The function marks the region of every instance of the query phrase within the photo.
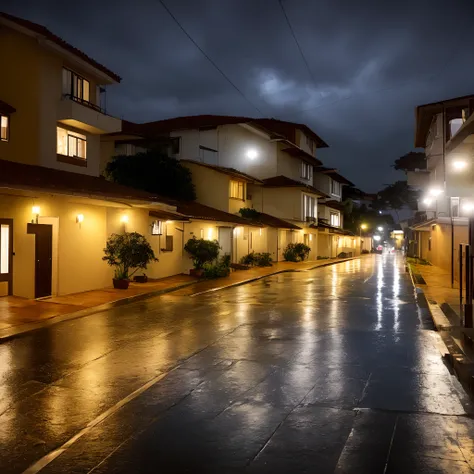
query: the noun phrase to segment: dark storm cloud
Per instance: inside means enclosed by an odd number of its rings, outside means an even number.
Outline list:
[[[384,184],[404,176],[389,168],[394,159],[413,148],[414,107],[419,104],[474,92],[473,36],[470,32],[474,11],[474,0],[355,1],[351,0],[285,0],[284,5],[313,74],[308,74],[276,0],[167,0],[167,5],[197,42],[264,115],[307,123],[330,144],[330,149],[321,151],[319,157],[328,165],[337,166],[349,178],[368,191],[374,191]],[[42,1],[3,0],[2,9],[43,24],[122,76],[123,83],[109,90],[109,110],[116,115],[136,121],[154,120],[177,115],[208,113],[255,116],[259,115],[208,62],[169,17],[157,0],[141,1],[72,2]]]

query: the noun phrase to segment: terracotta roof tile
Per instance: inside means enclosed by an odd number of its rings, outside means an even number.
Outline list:
[[[322,197],[328,197],[330,196],[314,187],[281,175],[275,177],[264,179],[263,182],[265,187],[297,187],[308,191],[312,193],[317,194]]]
[[[320,166],[314,169],[315,172],[319,172],[325,174],[329,176],[336,181],[349,186],[353,186],[355,185],[346,178],[340,174],[338,173],[337,169],[333,168],[323,167],[325,166]]]
[[[109,76],[117,82],[121,82],[121,77],[93,59],[80,50],[53,33],[45,27],[41,25],[22,18],[17,17],[0,11],[0,19],[3,18],[27,29],[42,36],[75,55]]]
[[[271,215],[264,213],[260,213],[258,217],[254,220],[257,222],[269,227],[284,229],[301,230],[301,227]]]
[[[0,101],[0,112],[8,115],[9,114],[16,112],[16,109],[10,105],[5,102],[1,100]]]
[[[171,200],[139,190],[124,186],[108,181],[104,178],[92,176],[49,168],[40,166],[23,164],[5,160],[0,160],[0,188],[35,190],[42,192],[50,192],[68,195],[80,195],[88,197],[125,199],[155,202],[169,202]]]
[[[262,181],[252,176],[242,172],[238,171],[237,169],[204,163],[193,160],[184,159],[179,161],[184,164],[188,163],[197,165],[208,168],[227,175],[234,177],[239,178],[245,181],[255,183],[262,183]]]

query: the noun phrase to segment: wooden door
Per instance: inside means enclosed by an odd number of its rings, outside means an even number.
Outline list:
[[[13,219],[0,219],[0,282],[7,282],[7,294],[12,296],[13,292],[13,223]]]
[[[52,295],[52,226],[44,224],[28,224],[28,233],[35,234],[35,298],[40,298]]]

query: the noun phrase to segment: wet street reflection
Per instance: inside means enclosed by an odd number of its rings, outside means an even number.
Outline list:
[[[409,473],[468,473],[474,468],[474,426],[469,405],[455,380],[444,365],[438,347],[438,336],[428,315],[418,307],[401,255],[376,255],[310,271],[281,274],[231,289],[192,297],[173,293],[56,325],[0,345],[0,473],[21,473],[33,465],[31,472],[54,473],[226,472]]]

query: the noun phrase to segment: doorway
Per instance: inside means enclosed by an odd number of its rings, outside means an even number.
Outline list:
[[[218,227],[218,241],[221,248],[220,253],[223,255],[232,255],[232,228],[228,227]]]
[[[13,294],[13,219],[0,219],[0,296],[9,296]]]
[[[27,233],[31,234],[35,234],[35,298],[40,298],[52,295],[52,290],[52,225],[40,224],[28,224],[27,229]]]

